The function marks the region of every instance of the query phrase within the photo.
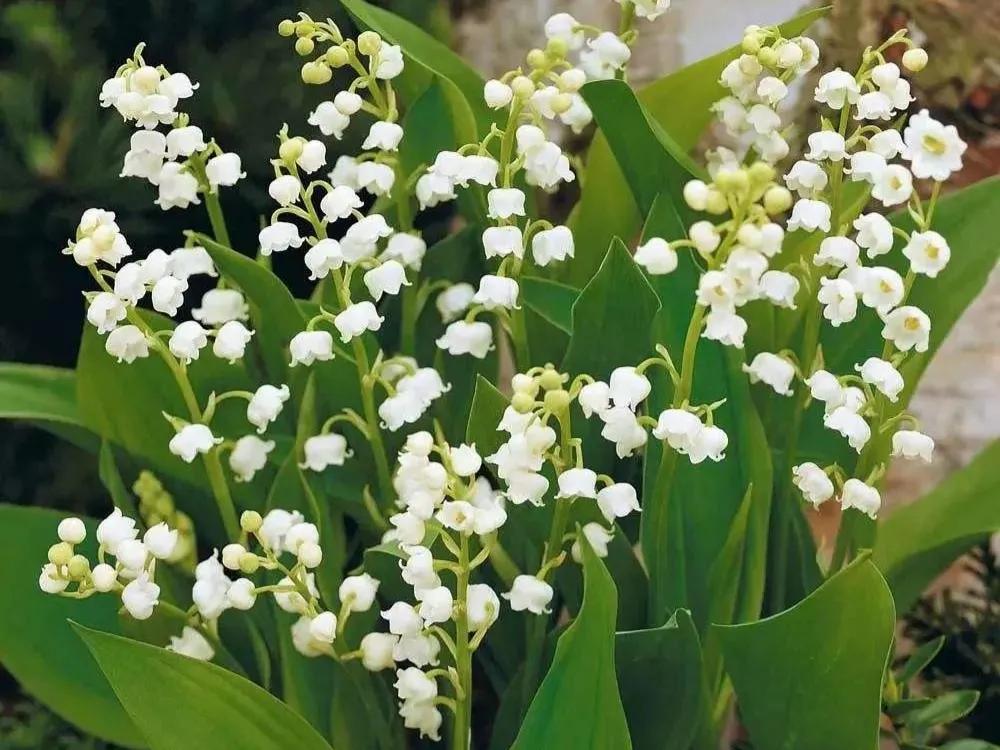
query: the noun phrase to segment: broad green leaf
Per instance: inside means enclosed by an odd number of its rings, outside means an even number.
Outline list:
[[[520,279],[520,297],[522,304],[568,335],[573,333],[573,307],[580,294],[580,290],[555,281],[539,277],[527,276]]]
[[[643,219],[629,190],[628,185],[603,133],[599,132],[588,150],[586,161],[586,182],[570,222],[576,241],[576,257],[560,278],[575,286],[582,286],[591,278],[598,268],[608,243],[616,236],[627,240],[638,234]],[[655,81],[639,91],[638,98],[650,115],[677,144],[686,153],[694,147],[711,119],[710,106],[726,94],[718,80],[725,65],[741,52],[737,45]],[[826,8],[802,14],[780,26],[786,36],[798,35],[826,13]]]
[[[926,705],[912,712],[907,715],[907,725],[911,726],[927,728],[956,721],[969,713],[977,705],[980,695],[978,690],[959,690],[942,695],[934,699]]]
[[[761,750],[877,750],[883,672],[891,652],[895,614],[890,590],[875,566],[863,557],[833,577],[795,607],[769,618],[749,624],[714,627],[721,641],[726,668],[735,686],[742,720],[756,749]]]
[[[99,446],[99,442],[83,423],[76,401],[76,374],[71,370],[48,366],[0,362],[0,419],[7,419],[27,421],[67,439],[89,450],[94,450]]]
[[[188,464],[168,452],[168,442],[174,434],[162,411],[189,420],[190,415],[176,380],[162,359],[154,353],[131,364],[119,364],[104,350],[104,340],[89,324],[84,331],[77,364],[77,396],[82,419],[89,429],[125,451],[147,468],[166,478],[177,479],[206,496],[209,485],[201,460]],[[187,375],[203,408],[211,391],[250,390],[256,388],[241,365],[229,365],[207,353],[187,367]],[[248,432],[244,405],[232,400],[221,404],[212,424],[214,434],[237,439]],[[205,498],[175,493],[180,506],[199,523],[218,524],[218,514]],[[261,507],[264,489],[256,483],[230,483],[238,507]],[[156,331],[173,329],[173,321],[148,311],[140,312]]]
[[[657,628],[617,633],[615,639],[615,659],[619,687],[633,745],[638,750],[689,750],[701,715],[705,708],[701,652],[697,631],[688,611],[678,609],[665,624]]]
[[[963,739],[945,743],[946,744],[940,746],[939,750],[998,750],[998,746],[992,743],[975,739]]]
[[[484,456],[494,454],[506,438],[504,434],[496,428],[510,402],[491,382],[480,376],[476,382],[475,394],[469,414],[466,435],[466,442],[476,444],[478,452]]]
[[[114,453],[114,450],[109,442],[103,441],[100,451],[98,467],[100,480],[107,490],[115,507],[121,510],[123,514],[137,520],[139,527],[143,527],[144,523],[139,513],[134,497],[125,484],[121,476]]]
[[[49,509],[0,505],[0,547],[4,550],[0,589],[0,662],[25,691],[86,733],[126,747],[139,747],[144,744],[140,734],[119,703],[87,649],[74,635],[68,623],[69,618],[93,627],[117,632],[120,628],[117,613],[121,601],[113,595],[97,596],[81,601],[45,594],[39,589],[37,581],[49,547],[58,540],[56,528],[65,514]],[[97,523],[87,519],[88,539],[77,549],[92,560],[96,559],[96,545],[92,537]]]
[[[199,240],[204,246],[222,275],[244,294],[251,309],[251,317],[256,338],[269,376],[276,381],[285,382],[288,374],[287,350],[291,337],[305,329],[307,321],[291,293],[282,281],[266,267],[260,263],[204,236],[200,236]]]
[[[577,617],[560,637],[552,663],[531,703],[512,748],[516,750],[535,750],[539,748],[573,748],[577,750],[629,750],[632,745],[615,675],[615,626],[617,603],[615,584],[604,565],[584,540],[584,571],[585,587],[583,603]]]
[[[692,465],[681,456],[675,463],[670,493],[664,498],[656,494],[656,479],[662,454],[660,442],[651,439],[645,453],[641,538],[643,555],[650,578],[650,624],[661,622],[677,607],[688,607],[702,630],[709,620],[710,572],[723,551],[748,487],[753,487],[743,551],[743,565],[734,614],[736,621],[752,619],[759,611],[763,594],[763,566],[766,555],[772,479],[772,468],[764,431],[750,395],[748,380],[742,370],[743,356],[736,350],[702,338],[698,340],[694,369],[692,403],[701,404],[727,400],[715,413],[715,422],[729,434],[729,447],[723,462]],[[650,344],[663,344],[680,367],[700,272],[689,254],[682,254],[678,268],[671,274],[647,277],[662,305],[656,318]],[[681,221],[671,198],[665,195],[656,199],[643,233],[645,237],[674,237]],[[660,367],[648,371],[653,387],[647,410],[654,417],[671,403],[674,387]]]
[[[628,84],[620,80],[593,81],[582,88],[582,94],[594,114],[595,120],[607,139],[618,164],[625,175],[630,190],[642,215],[648,215],[654,201],[662,194],[670,196],[677,205],[683,205],[682,196],[683,186],[688,180],[700,175],[700,171],[681,146],[654,120]]]
[[[93,654],[121,702],[153,750],[188,750],[192,748],[239,748],[243,750],[280,750],[291,747],[301,750],[330,750],[327,742],[299,716],[273,696],[251,682],[213,664],[202,662],[159,648],[77,625],[77,633]]]
[[[292,640],[291,628],[299,617],[275,609],[281,689],[280,697],[284,703],[307,721],[318,731],[325,731],[331,721],[331,702],[329,698],[333,688],[333,670],[327,659],[307,658],[295,649]]]
[[[880,525],[873,560],[885,574],[900,612],[907,611],[931,581],[938,575],[959,555],[1000,529],[1000,504],[994,501],[1000,494],[1000,473],[997,468],[1000,457],[1000,440],[996,440],[980,453],[970,465],[953,473],[935,489],[916,502],[899,508],[890,514]]]
[[[573,335],[561,369],[572,374],[586,373],[597,379],[606,378],[615,367],[637,364],[650,353],[649,334],[660,304],[652,288],[622,242],[616,239],[611,244],[598,272],[582,291],[573,306]]]

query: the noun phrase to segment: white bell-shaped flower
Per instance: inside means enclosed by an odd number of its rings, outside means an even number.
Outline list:
[[[446,328],[444,335],[437,339],[437,346],[447,351],[454,356],[469,354],[477,358],[482,359],[486,357],[492,345],[492,329],[489,324],[477,321],[469,322],[460,320],[452,323]]]
[[[346,438],[341,435],[334,433],[329,433],[310,437],[306,440],[304,446],[304,461],[299,468],[307,468],[313,471],[320,472],[331,466],[342,466],[349,454]]]
[[[232,364],[244,356],[246,347],[255,332],[247,329],[245,325],[237,320],[232,320],[220,326],[213,343],[213,354],[217,357],[228,361]]]
[[[523,258],[524,254],[523,234],[518,226],[504,226],[502,227],[490,227],[485,230],[482,237],[486,258],[499,257],[504,257],[512,255],[519,259]]]
[[[247,320],[249,316],[249,307],[243,295],[239,291],[231,289],[211,289],[202,297],[201,306],[192,310],[192,316],[206,326],[221,326],[230,321],[236,321]]]
[[[863,417],[846,406],[838,406],[824,416],[824,424],[827,428],[837,432],[847,439],[851,447],[859,453],[871,438],[871,429]]]
[[[188,424],[181,428],[169,442],[168,446],[171,453],[179,457],[187,463],[191,463],[200,454],[205,454],[224,441],[222,437],[215,437],[208,426],[200,424]]]
[[[928,463],[932,462],[935,443],[931,437],[918,431],[910,430],[899,430],[892,435],[892,455],[908,458],[919,458]]]
[[[951,256],[950,246],[942,235],[934,231],[926,231],[924,232],[915,232],[911,235],[910,240],[902,250],[903,254],[910,262],[910,268],[914,273],[923,274],[934,279],[947,265]]]
[[[525,193],[518,188],[494,188],[487,193],[488,206],[488,217],[496,220],[505,220],[525,215]]]
[[[299,235],[298,227],[291,222],[277,221],[272,224],[260,230],[258,237],[261,255],[268,256],[274,253],[283,252],[291,248],[299,248],[305,240]]]
[[[131,363],[139,358],[146,358],[149,354],[149,343],[144,333],[137,327],[133,325],[125,325],[117,328],[110,332],[105,342],[105,348],[108,354],[116,358],[119,363]]]
[[[377,121],[371,125],[368,135],[362,144],[362,148],[366,150],[372,150],[393,151],[397,150],[404,133],[402,127],[395,122]]]
[[[227,152],[215,156],[208,160],[205,167],[208,180],[213,189],[223,186],[233,186],[241,179],[246,178],[246,173],[242,168],[241,157],[237,153]]]
[[[509,592],[502,594],[503,598],[508,600],[512,610],[517,611],[528,611],[534,614],[545,614],[549,612],[548,606],[554,595],[554,590],[548,583],[532,575],[522,574],[516,577]]]
[[[808,502],[817,507],[833,497],[835,490],[834,484],[828,475],[817,464],[810,462],[805,462],[792,468],[793,477],[792,482],[800,491]]]
[[[387,610],[381,612],[382,618],[387,621],[391,634],[402,636],[419,634],[423,630],[424,624],[422,619],[413,606],[404,602],[396,602]]]
[[[290,342],[291,366],[302,364],[308,366],[317,361],[327,361],[334,358],[332,335],[326,331],[304,331],[295,335]]]
[[[168,347],[172,354],[185,364],[198,359],[200,352],[208,343],[208,333],[197,321],[184,321],[175,328],[170,337]]]
[[[319,104],[309,115],[307,119],[308,124],[317,127],[324,136],[332,136],[338,140],[342,138],[344,132],[350,124],[350,116],[343,112],[336,106],[335,102],[326,101]]]
[[[269,455],[276,445],[273,441],[264,440],[254,435],[248,435],[237,439],[229,456],[229,465],[237,481],[242,482],[251,482],[256,473],[266,466]]]
[[[855,366],[864,382],[874,386],[893,403],[897,401],[899,393],[903,390],[905,383],[903,377],[895,367],[889,362],[876,357],[870,357],[863,364]]]
[[[275,386],[266,384],[260,386],[249,400],[246,412],[247,420],[256,427],[258,434],[262,434],[273,421],[277,419],[281,412],[285,403],[290,398],[290,390],[287,385]]]
[[[939,181],[946,181],[953,173],[962,169],[962,158],[967,146],[960,137],[954,125],[945,126],[930,116],[928,110],[924,109],[910,118],[903,134],[906,146],[905,158],[910,160],[913,174],[920,179],[930,178]]]
[[[783,357],[773,353],[763,352],[756,355],[749,365],[744,364],[741,369],[748,374],[752,383],[762,382],[769,386],[779,395],[791,395],[790,385],[795,376],[795,369],[793,364]]]
[[[114,294],[109,292],[100,292],[94,296],[88,307],[86,320],[96,327],[99,334],[105,334],[115,329],[118,323],[126,318],[126,304]]]
[[[378,311],[370,301],[365,301],[358,303],[354,303],[335,316],[334,324],[340,334],[341,341],[346,343],[367,331],[376,331],[380,328],[384,318],[378,315]]]
[[[868,485],[859,479],[852,478],[845,481],[840,501],[843,509],[854,508],[870,518],[875,519],[881,507],[881,497],[877,489]]]
[[[640,508],[635,488],[630,483],[616,483],[600,489],[597,494],[597,506],[609,523],[613,523],[615,519],[624,517],[634,512],[639,512]]]
[[[117,555],[118,546],[124,541],[135,539],[138,534],[135,520],[123,515],[120,509],[116,508],[97,527],[95,536],[99,544],[112,555]]]
[[[122,602],[123,606],[130,616],[137,620],[145,620],[151,617],[156,606],[159,602],[160,587],[153,582],[147,572],[142,572],[133,580],[126,585],[122,591]]]
[[[596,498],[596,486],[597,476],[594,471],[584,468],[574,468],[562,472],[558,478],[558,487],[557,498],[570,498],[577,497]]]
[[[591,522],[584,525],[581,529],[582,534],[596,555],[601,558],[608,557],[608,545],[613,538],[613,532],[596,522]],[[583,563],[583,550],[578,538],[571,547],[571,557],[578,563]]]
[[[346,219],[363,206],[363,201],[351,187],[345,185],[341,185],[326,193],[320,202],[320,209],[327,221],[331,223],[341,219]]]
[[[914,306],[904,306],[894,309],[883,318],[884,325],[882,331],[882,337],[891,342],[901,351],[907,351],[913,349],[918,352],[923,352],[928,350],[931,325],[929,317],[921,310]]]
[[[385,260],[379,265],[365,272],[363,280],[371,296],[377,301],[381,300],[382,296],[386,294],[396,296],[402,287],[411,285],[406,278],[406,271],[402,264],[395,260]]]
[[[188,281],[168,275],[155,282],[151,291],[151,301],[155,310],[171,317],[175,316],[178,310],[184,301],[184,294],[188,287]]]
[[[154,557],[161,560],[168,560],[173,556],[179,542],[179,532],[175,529],[170,529],[164,521],[150,527],[143,536],[143,543],[150,554]]]
[[[302,185],[298,178],[293,175],[286,174],[275,177],[269,185],[268,190],[269,196],[280,205],[284,207],[290,206],[298,202],[302,189]]]

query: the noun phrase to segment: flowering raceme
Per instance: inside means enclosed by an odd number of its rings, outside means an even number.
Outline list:
[[[486,696],[528,732],[560,683],[569,643],[601,606],[600,576],[611,570],[622,594],[619,631],[648,626],[656,633],[690,607],[701,624],[780,613],[797,601],[786,589],[791,515],[835,501],[843,512],[839,535],[816,577],[839,575],[868,545],[882,505],[880,482],[892,457],[931,461],[935,444],[906,409],[921,355],[937,346],[935,320],[913,288],[946,275],[954,250],[934,224],[942,183],[960,168],[965,146],[957,131],[922,110],[906,119],[913,98],[908,77],[927,57],[902,31],[864,54],[858,68],[819,74],[811,94],[822,116],[795,159],[790,100],[821,61],[814,40],[752,25],[717,74],[726,94],[712,106],[725,142],[706,153],[705,170],[665,148],[685,177],[656,174],[656,201],[630,183],[646,223],[630,254],[617,242],[577,289],[576,263],[594,260],[586,216],[558,208],[579,191],[594,212],[592,175],[568,144],[602,125],[602,94],[623,90],[639,28],[668,12],[669,0],[616,0],[621,27],[611,32],[559,12],[547,20],[522,64],[487,81],[457,86],[399,34],[369,30],[349,38],[335,22],[301,14],[277,27],[302,58],[301,81],[323,93],[304,123],[286,123],[277,134],[254,260],[234,251],[218,194],[246,178],[239,155],[225,151],[180,109],[200,90],[187,76],[147,63],[141,44],[98,94],[133,130],[121,174],[150,182],[162,210],[205,206],[211,232],[188,231],[180,248],[137,256],[112,210],[88,208],[64,252],[89,271],[94,287],[85,293],[88,335],[118,367],[167,378],[177,389],[141,413],[149,421],[141,450],[120,446],[199,502],[198,529],[153,475],[140,475],[137,510],[118,507],[92,530],[81,518],[62,520],[37,583],[44,592],[78,599],[111,593],[134,620],[170,616],[171,630],[159,645],[194,660],[236,664],[232,620],[242,617],[257,655],[295,694],[305,658],[355,697],[335,697],[336,710],[370,724],[379,748],[401,746],[402,728],[462,750],[472,747],[474,697]],[[270,267],[278,261],[312,283],[308,299],[297,300]],[[635,155],[608,138],[629,181]],[[710,686],[723,709],[731,693],[728,678]],[[342,138],[358,129],[359,153],[342,153]],[[530,733],[517,747],[563,746]],[[572,618],[549,663],[554,627]],[[868,330],[878,335],[876,347],[852,347]],[[732,529],[709,526],[721,507]],[[96,538],[96,559],[79,551]]]

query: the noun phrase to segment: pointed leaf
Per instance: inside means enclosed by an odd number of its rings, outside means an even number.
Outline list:
[[[882,680],[891,649],[895,616],[890,590],[874,565],[862,557],[830,579],[798,605],[775,616],[750,624],[714,627],[722,643],[726,669],[732,679],[739,702],[741,716],[755,747],[761,750],[845,750],[877,750],[878,744]]]
[[[580,294],[580,290],[558,282],[538,277],[526,276],[520,279],[520,290],[521,302],[557,328],[567,334],[573,334],[573,307]]]
[[[77,625],[77,633],[97,660],[119,698],[153,750],[186,750],[192,748],[239,748],[243,750],[280,750],[291,747],[301,750],[330,750],[327,742],[290,708],[253,683],[213,664],[199,661],[156,647]]]
[[[677,610],[667,623],[655,629],[620,632],[615,637],[616,650],[615,657],[619,687],[633,745],[638,750],[688,750],[691,746],[701,714],[705,710],[701,652],[697,631],[689,613],[685,610]]]
[[[99,446],[99,442],[83,423],[76,401],[76,376],[74,371],[68,369],[38,365],[0,362],[0,419],[23,420],[34,424],[89,450],[94,450]]]
[[[602,562],[584,540],[584,568],[585,588],[583,604],[576,619],[560,637],[552,663],[528,710],[512,748],[516,750],[535,750],[539,748],[573,748],[577,750],[630,750],[632,745],[615,675],[615,628],[617,597],[614,582]]]

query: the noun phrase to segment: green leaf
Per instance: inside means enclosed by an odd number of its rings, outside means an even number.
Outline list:
[[[561,278],[575,286],[582,286],[594,275],[609,242],[615,237],[630,238],[638,233],[643,219],[629,190],[625,177],[612,152],[604,133],[599,132],[590,147],[586,159],[586,181],[570,222],[576,241],[576,256]],[[737,45],[715,55],[683,68],[648,85],[639,91],[638,97],[648,113],[676,143],[683,152],[689,152],[694,147],[711,119],[710,106],[726,94],[718,80],[725,65],[741,53]],[[816,20],[826,14],[827,8],[804,13],[780,26],[784,35],[793,36],[801,33]]]
[[[660,442],[650,440],[645,453],[641,539],[644,559],[650,575],[650,623],[662,622],[676,607],[688,607],[702,630],[709,621],[711,571],[727,543],[729,531],[738,514],[748,487],[752,489],[734,621],[756,618],[763,598],[763,562],[766,557],[771,499],[772,467],[764,430],[752,400],[748,381],[741,369],[743,357],[738,351],[701,337],[697,345],[691,402],[698,404],[727,400],[715,413],[715,422],[729,434],[729,448],[723,462],[692,465],[681,456],[676,462],[669,496],[655,496],[655,478],[659,468],[662,450]],[[647,277],[662,305],[656,317],[651,343],[663,344],[679,367],[695,300],[695,292],[700,272],[689,254],[682,254],[678,268],[671,274]],[[644,238],[673,236],[681,222],[673,200],[665,194],[656,200],[644,230]],[[648,412],[654,416],[671,404],[674,387],[660,367],[648,371],[653,388],[648,403]]]
[[[572,374],[586,373],[598,379],[606,378],[616,366],[636,365],[650,353],[649,332],[660,306],[657,296],[622,242],[616,239],[611,244],[598,272],[582,291],[573,306],[573,335],[561,369]]]
[[[992,743],[981,740],[973,739],[963,739],[946,743],[940,746],[939,750],[998,750],[998,746]]]
[[[329,746],[321,736],[287,706],[253,683],[213,664],[199,661],[156,647],[77,625],[76,631],[97,660],[119,698],[153,750],[188,750],[192,748],[239,748],[243,750],[280,750],[291,747],[301,750],[329,750]]]
[[[617,595],[614,582],[604,565],[586,542],[581,542],[584,552],[584,599],[578,616],[560,637],[552,663],[527,711],[512,750],[536,750],[540,748],[573,748],[577,750],[629,750],[632,745],[615,675],[615,626],[617,607]]]
[[[521,302],[554,326],[567,334],[573,334],[573,307],[580,294],[580,290],[545,278],[527,276],[520,279]]]
[[[117,611],[121,601],[112,595],[76,600],[45,594],[37,587],[38,575],[49,547],[58,540],[56,528],[65,514],[48,509],[0,505],[0,546],[4,551],[2,572],[0,576],[0,611],[5,613],[0,619],[0,661],[25,691],[86,733],[126,747],[139,747],[144,744],[138,731],[122,708],[87,649],[75,638],[67,621],[69,617],[96,628],[119,631]],[[96,544],[92,541],[97,522],[87,519],[88,539],[77,549],[92,560],[96,558]]]
[[[119,364],[104,350],[104,339],[88,324],[84,331],[77,363],[77,399],[84,424],[95,433],[124,450],[147,468],[161,475],[181,481],[207,495],[209,486],[202,462],[185,463],[168,451],[168,443],[175,432],[162,415],[163,411],[182,418],[189,418],[189,413],[175,379],[160,357],[154,354],[130,364]],[[251,390],[255,387],[242,366],[229,364],[206,354],[186,368],[189,378],[202,407],[211,391]],[[211,425],[215,434],[236,439],[248,432],[244,407],[234,400],[222,403]],[[200,524],[218,524],[217,514],[202,496],[175,492],[179,505]],[[257,482],[231,486],[238,507],[261,507],[263,500],[263,489]],[[140,312],[155,330],[171,330],[175,322],[149,311]]]
[[[476,382],[475,393],[469,415],[466,433],[466,441],[471,444],[475,443],[478,451],[482,456],[490,455],[496,452],[505,439],[504,435],[497,427],[509,403],[508,399],[489,381],[480,376]]]
[[[1000,528],[1000,504],[987,500],[1000,494],[1000,474],[996,471],[1000,456],[1000,440],[996,440],[984,450],[966,467],[953,473],[934,490],[916,502],[897,509],[880,525],[873,560],[885,574],[900,611],[907,611],[933,579],[945,569],[956,557]]]
[[[74,371],[61,368],[37,365],[0,362],[0,419],[24,420],[54,433],[90,450],[94,450],[99,446],[99,442],[83,423],[76,401],[76,375]]]
[[[199,240],[205,247],[222,276],[243,292],[251,309],[251,316],[259,345],[270,378],[285,383],[288,371],[287,348],[292,337],[306,328],[306,319],[288,288],[271,270],[255,260],[216,242],[205,236],[199,236]]]
[[[934,699],[929,704],[907,714],[906,725],[927,728],[956,721],[971,712],[978,702],[980,695],[978,690],[960,690],[947,693]]]
[[[682,194],[684,184],[700,173],[700,168],[695,165],[686,152],[651,116],[628,84],[620,80],[593,81],[583,87],[582,94],[606,138],[618,164],[624,173],[630,189],[642,215],[647,216],[659,194],[669,195],[677,205],[683,205]]]
[[[121,510],[123,514],[137,520],[140,527],[144,525],[143,520],[138,511],[134,497],[125,484],[118,468],[113,448],[109,442],[104,441],[101,446],[98,465],[99,477],[108,492],[115,507]]]
[[[941,636],[923,644],[912,653],[896,677],[897,682],[905,685],[919,675],[938,654],[946,641],[946,636]]]
[[[696,733],[700,716],[705,709],[701,652],[697,631],[689,612],[678,609],[666,624],[654,629],[620,632],[615,637],[615,658],[619,688],[633,745],[636,750],[688,750]]]
[[[754,746],[760,750],[845,750],[877,750],[882,679],[891,648],[895,616],[890,590],[874,565],[867,558],[860,558],[791,609],[759,622],[732,626],[714,626],[721,640],[725,663],[738,697],[741,715]]]

